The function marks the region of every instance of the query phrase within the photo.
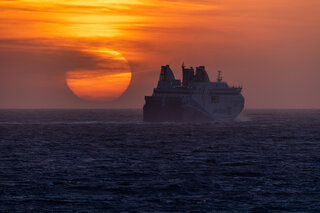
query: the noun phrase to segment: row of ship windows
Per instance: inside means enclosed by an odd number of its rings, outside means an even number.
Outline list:
[[[216,104],[220,103],[220,96],[211,96],[211,102],[212,104]],[[239,105],[239,103],[235,103],[232,105],[237,106]],[[184,96],[182,97],[186,97],[188,96]]]
[[[220,101],[220,97],[218,96],[211,96],[211,103],[214,104],[218,104]],[[241,104],[237,102],[236,102],[232,105],[235,106],[235,107],[239,105]]]

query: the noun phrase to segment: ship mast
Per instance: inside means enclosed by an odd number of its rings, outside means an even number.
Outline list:
[[[221,83],[223,78],[222,77],[222,73],[221,75],[222,71],[220,70],[218,71],[217,82],[220,83]]]

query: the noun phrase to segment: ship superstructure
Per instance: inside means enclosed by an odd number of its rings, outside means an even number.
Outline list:
[[[232,120],[238,116],[244,107],[244,98],[241,93],[243,87],[230,87],[222,78],[221,71],[218,71],[217,82],[211,82],[204,66],[198,66],[195,71],[193,67],[187,68],[183,64],[182,66],[183,80],[176,80],[172,71],[169,65],[163,66],[161,68],[160,78],[157,86],[154,90],[152,96],[145,96],[145,104],[143,108],[143,119],[147,122],[161,122],[165,121],[184,122],[198,122],[218,120]]]

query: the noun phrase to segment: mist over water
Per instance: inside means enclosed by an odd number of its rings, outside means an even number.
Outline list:
[[[251,121],[251,118],[244,112],[243,112],[237,116],[235,120],[237,122],[246,122]]]
[[[296,211],[301,212],[316,212],[320,210],[320,159],[318,150],[320,150],[320,110],[247,110],[235,122],[189,123],[143,123],[141,110],[0,110],[0,195],[1,211],[8,212],[42,211],[73,212],[189,212],[193,211],[206,212],[214,211],[227,212],[233,211],[276,212]]]

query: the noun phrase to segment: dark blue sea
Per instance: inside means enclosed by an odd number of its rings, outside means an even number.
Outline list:
[[[0,212],[320,212],[320,110],[246,110],[235,122],[189,123],[143,123],[141,110],[0,110]]]

